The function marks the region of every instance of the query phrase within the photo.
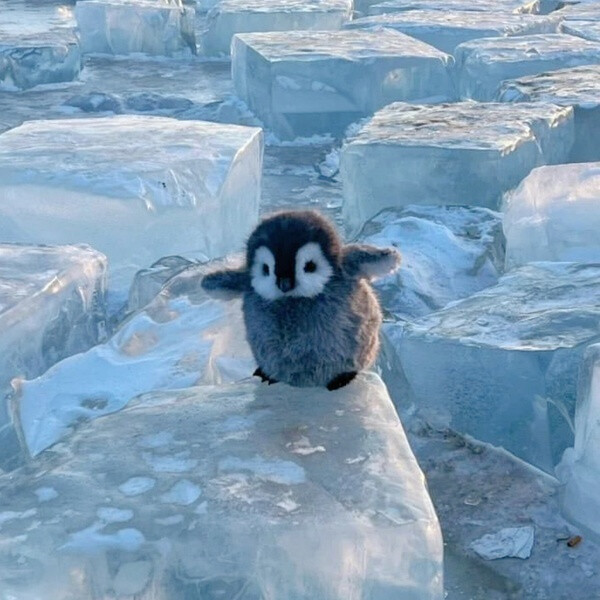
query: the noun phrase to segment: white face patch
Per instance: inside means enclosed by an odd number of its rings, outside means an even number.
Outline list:
[[[277,287],[275,272],[275,259],[271,251],[265,246],[261,246],[255,251],[253,262],[251,269],[251,284],[256,293],[268,300],[274,300],[284,296],[283,292]]]
[[[313,297],[323,292],[325,286],[333,274],[333,269],[323,253],[318,243],[310,242],[301,247],[296,254],[295,265],[295,288],[289,292],[289,296],[302,297]]]

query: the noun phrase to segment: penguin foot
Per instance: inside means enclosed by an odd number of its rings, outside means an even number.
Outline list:
[[[352,372],[345,372],[340,374],[335,377],[326,385],[327,389],[331,391],[339,389],[347,385],[356,377],[357,373],[356,370]]]
[[[258,367],[253,374],[253,376],[260,377],[262,382],[267,382],[269,385],[277,383],[277,380],[273,379],[266,375],[260,367]]]

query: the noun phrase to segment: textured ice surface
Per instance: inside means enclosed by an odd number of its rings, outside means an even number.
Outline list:
[[[504,243],[500,214],[484,208],[449,206],[409,206],[403,209],[385,210],[366,223],[359,236],[359,241],[383,247],[394,246],[402,253],[402,266],[397,272],[374,283],[385,313],[396,319],[412,319],[442,308],[451,302],[471,295],[481,289],[495,284],[504,263]]]
[[[187,252],[201,253],[208,257],[220,256],[241,246],[258,217],[262,156],[262,134],[260,129],[196,121],[182,121],[159,117],[117,116],[80,120],[35,121],[6,132],[0,137],[0,239],[11,241],[55,243],[86,242],[106,254],[109,260],[112,287],[119,290],[128,285],[135,272],[166,255]]]
[[[196,54],[195,23],[195,12],[193,7],[183,6],[176,0],[78,0],[75,10],[80,36],[82,52],[89,53],[123,54],[140,53],[170,56],[184,52]]]
[[[598,516],[600,508],[600,344],[590,345],[586,353],[580,377],[575,418],[575,436],[574,447],[566,450],[557,471],[560,480],[563,485],[561,501],[563,510],[567,517],[594,534],[600,537],[600,523]]]
[[[600,105],[600,65],[591,65],[559,70],[514,80],[505,81],[500,88],[496,99],[501,101],[514,102],[531,101],[548,102],[564,106],[574,106],[575,142],[568,162],[584,162],[600,160]]]
[[[326,133],[341,134],[351,122],[368,115],[385,105],[396,100],[412,101],[419,99],[449,99],[454,95],[448,71],[449,56],[418,40],[390,30],[377,31],[299,32],[243,34],[235,37],[233,43],[232,70],[236,92],[268,127],[283,139]]]
[[[537,16],[494,11],[488,12],[433,10],[411,10],[368,17],[354,20],[347,25],[349,29],[379,27],[387,27],[416,38],[451,55],[459,44],[477,38],[553,33],[557,31],[560,20],[558,16]]]
[[[506,263],[508,268],[535,261],[563,261],[600,263],[600,188],[600,162],[541,167],[534,170],[505,200],[503,224],[507,242],[506,253]]]
[[[406,378],[404,387],[397,380],[390,390],[396,402],[401,403],[410,398],[434,421],[506,449],[530,463],[551,473],[565,449],[573,444],[572,421],[575,405],[577,375],[585,348],[600,335],[600,264],[533,263],[505,274],[496,285],[412,323],[385,326],[386,351],[398,374]]]
[[[376,375],[366,373],[338,392],[249,383],[161,392],[140,397],[122,411],[82,426],[67,442],[33,463],[33,475],[0,480],[5,510],[20,514],[3,527],[3,552],[0,556],[0,588],[15,597],[88,598],[93,594],[110,595],[117,583],[137,581],[140,597],[253,599],[394,600],[398,598],[442,600],[442,542],[439,526],[420,471],[384,385]],[[37,503],[31,489],[50,485],[59,493],[60,503]],[[143,442],[149,434],[172,434],[164,445],[149,450]],[[155,468],[169,458],[174,466],[186,461],[196,465],[184,472]],[[303,452],[308,447],[323,449],[312,453]],[[141,569],[141,561],[148,561],[151,568]]]
[[[304,30],[338,30],[352,15],[352,0],[220,0],[209,13],[207,19],[207,29],[203,38],[204,52],[209,55],[229,55],[232,37],[238,33]]]
[[[469,0],[389,0],[385,2],[374,2],[370,0],[356,0],[355,5],[361,4],[370,5],[367,12],[371,15],[402,12],[416,10],[437,10],[446,12],[449,16],[456,11],[485,12],[496,13],[500,11],[506,13],[539,13],[539,3],[519,0],[479,0],[475,1]]]
[[[81,55],[78,43],[73,32],[50,32],[15,36],[5,35],[0,25],[0,91],[14,91],[27,89],[43,84],[51,84],[72,81],[79,75],[81,68]]]
[[[596,0],[592,0],[588,2],[574,3],[569,3],[561,10],[557,14],[566,21],[585,21],[587,22],[600,20],[600,8]]]
[[[477,205],[496,208],[504,192],[514,187],[537,165],[565,162],[573,142],[573,126],[572,109],[548,104],[517,104],[460,102],[455,104],[431,105],[392,104],[375,114],[342,148],[341,171],[344,190],[343,218],[350,234],[355,233],[363,223],[384,208],[413,204]]]
[[[86,246],[50,247],[0,244],[0,397],[5,398],[11,380],[16,377],[36,377],[57,361],[69,355],[86,350],[97,342],[104,329],[104,299],[107,266],[105,256]],[[8,468],[19,452],[4,402],[0,402],[0,469]]]
[[[573,35],[596,43],[600,42],[600,9],[598,12],[598,21],[567,21],[561,26],[561,30],[563,33]]]
[[[484,101],[494,99],[501,81],[569,67],[600,63],[600,44],[565,34],[540,34],[507,38],[485,38],[464,43],[457,47],[455,52],[456,62],[456,76],[461,97]]]
[[[37,379],[21,382],[13,402],[19,415],[28,452],[33,456],[59,440],[82,420],[90,420],[120,410],[135,396],[152,390],[181,388],[201,383],[218,383],[249,378],[256,367],[246,342],[240,301],[223,302],[207,298],[200,286],[200,280],[205,273],[219,267],[221,262],[192,267],[172,278],[161,293],[141,311],[133,314],[107,342],[57,364]],[[147,448],[159,447],[163,438],[142,440],[142,445]]]

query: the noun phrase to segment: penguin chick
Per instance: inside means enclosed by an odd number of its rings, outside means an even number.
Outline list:
[[[373,364],[379,348],[379,330],[382,320],[380,306],[368,280],[390,273],[398,267],[401,256],[394,250],[354,244],[344,245],[331,223],[315,211],[287,211],[275,214],[263,220],[249,237],[246,250],[246,264],[242,269],[217,271],[204,277],[202,287],[209,292],[243,296],[243,311],[248,341],[258,366],[255,375],[270,383],[281,381],[294,386],[325,386],[331,390],[342,387],[351,381],[359,371]]]

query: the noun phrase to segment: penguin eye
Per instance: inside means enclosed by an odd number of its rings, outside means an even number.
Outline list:
[[[310,273],[315,272],[317,267],[314,261],[310,260],[305,263],[304,267],[304,271],[308,273]]]
[[[265,263],[263,263],[262,268],[262,273],[264,276],[268,276],[270,273],[270,271],[269,266]]]

